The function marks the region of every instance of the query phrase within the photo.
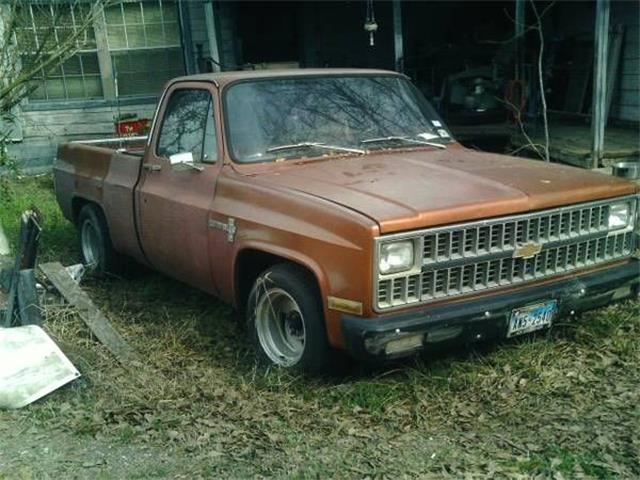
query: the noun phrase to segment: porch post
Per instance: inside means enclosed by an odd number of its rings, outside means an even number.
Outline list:
[[[93,27],[95,34],[98,64],[101,78],[101,82],[103,91],[103,95],[106,100],[112,101],[116,99],[116,84],[114,67],[112,58],[108,47],[106,23],[103,7],[97,4],[94,8],[99,9],[96,13],[93,20]]]
[[[205,14],[205,21],[206,25],[210,56],[214,60],[212,63],[212,68],[215,73],[221,70],[220,64],[222,60],[220,56],[218,42],[218,38],[215,19],[214,15],[213,2],[209,1],[204,4]]]
[[[179,0],[178,5],[179,22],[183,55],[185,65],[186,75],[198,73],[193,51],[193,44],[191,32],[190,15],[189,3],[181,0]]]
[[[609,29],[610,0],[597,0],[596,6],[595,25],[594,52],[593,90],[592,105],[592,117],[591,122],[593,143],[592,144],[592,159],[591,168],[598,168],[604,153],[604,135],[606,123],[607,64],[608,51]]]
[[[525,28],[525,0],[515,0],[515,43],[514,41],[515,49],[515,79],[518,80],[522,79],[523,74],[522,69],[522,47]]]

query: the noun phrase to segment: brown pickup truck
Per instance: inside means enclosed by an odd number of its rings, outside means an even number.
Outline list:
[[[638,188],[626,180],[566,166],[468,150],[456,142],[431,106],[404,75],[386,71],[343,69],[241,72],[188,76],[169,82],[159,104],[149,137],[125,149],[108,148],[109,141],[60,145],[55,168],[56,197],[65,215],[78,226],[84,260],[100,271],[117,268],[128,257],[228,301],[245,314],[249,333],[261,361],[308,371],[324,370],[344,350],[359,358],[380,359],[399,357],[452,342],[516,336],[551,326],[557,318],[638,295]]]

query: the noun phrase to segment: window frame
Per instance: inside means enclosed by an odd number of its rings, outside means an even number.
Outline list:
[[[76,40],[77,51],[57,67],[60,71],[61,76],[53,76],[39,69],[40,76],[34,77],[31,81],[42,83],[45,98],[27,98],[27,102],[42,103],[99,101],[105,98],[105,87],[99,65],[99,52],[98,43],[96,39],[97,35],[95,23],[90,27],[93,32],[92,40],[93,48],[82,48],[80,39]],[[97,96],[69,97],[69,91],[66,81],[72,78],[81,78],[83,83],[83,92],[87,94],[86,81],[90,77],[98,77],[101,93]],[[39,48],[39,34],[37,30],[41,29],[36,22],[33,7],[37,6],[45,8],[48,6],[51,17],[55,19],[56,15],[53,9],[55,2],[42,3],[29,1],[19,7],[28,9],[29,23],[24,29],[32,32],[36,48]],[[59,42],[59,30],[70,27],[74,32],[78,29],[75,10],[78,5],[69,3],[56,5],[69,8],[69,17],[72,23],[68,26],[62,25],[52,25],[55,42]],[[98,62],[98,73],[85,75],[82,54],[95,54]],[[47,86],[48,80],[61,80],[65,96],[61,98],[49,98]],[[80,74],[65,74],[64,65],[68,60],[78,57],[80,69]],[[18,40],[14,33],[14,41],[18,49],[16,54],[21,57],[30,55],[32,51],[20,50]]]
[[[119,83],[115,57],[119,55],[125,56],[131,52],[178,50],[181,56],[182,70],[179,75],[186,74],[186,60],[184,52],[180,22],[179,2],[175,0],[139,0],[131,2],[123,2],[106,8],[110,9],[119,8],[121,23],[110,23],[107,18],[107,13],[102,7],[99,17],[103,27],[101,30],[104,34],[105,55],[110,63],[110,70],[112,74],[111,81],[118,84],[117,90],[122,90]],[[168,37],[166,25],[174,22],[165,20],[165,3],[171,3],[175,11],[178,36],[175,44],[164,43],[163,45],[149,45],[149,38],[147,32],[147,26],[156,24],[161,26],[162,38],[165,43]],[[129,41],[128,28],[134,25],[141,26],[145,45],[141,46],[131,46]],[[124,46],[109,46],[109,26],[122,28],[123,34]],[[140,10],[141,23],[137,22],[127,23],[125,9],[125,5],[136,5]],[[145,21],[145,3],[159,6],[160,21]],[[143,98],[154,94],[148,93],[130,93],[122,95],[118,92],[118,98]],[[172,71],[169,69],[158,72]],[[167,81],[176,76],[172,75]]]
[[[210,98],[211,111],[213,122],[213,130],[215,137],[215,150],[216,158],[212,161],[194,160],[194,164],[217,165],[222,157],[221,151],[220,122],[218,114],[217,100],[218,100],[217,92],[215,92],[207,85],[200,83],[196,83],[180,82],[167,86],[167,90],[162,100],[162,104],[160,110],[158,111],[159,119],[158,125],[150,131],[149,135],[153,136],[152,152],[154,157],[165,161],[169,161],[169,157],[163,154],[158,151],[161,136],[167,115],[166,115],[171,99],[176,92],[187,90],[201,90],[207,92]],[[204,147],[206,131],[206,122],[205,124],[202,141],[202,150],[204,155]]]
[[[76,53],[96,52],[98,60],[100,82],[102,91],[102,95],[98,97],[85,97],[48,99],[37,99],[26,97],[23,106],[23,110],[28,111],[59,110],[73,108],[110,107],[125,105],[156,103],[162,94],[162,90],[156,93],[127,95],[123,96],[117,95],[116,88],[116,74],[113,59],[113,51],[108,48],[108,36],[105,19],[104,6],[100,5],[92,26],[96,48],[89,50],[81,50]],[[187,60],[185,56],[182,31],[180,27],[180,8],[178,0],[171,0],[175,9],[178,20],[179,53],[182,59],[183,74],[187,74]],[[29,0],[28,5],[30,9],[33,4],[41,4],[40,2]],[[130,3],[141,4],[146,0],[137,0]],[[168,48],[163,46],[149,48],[160,49]],[[154,0],[161,4],[168,0]],[[126,51],[129,49],[118,49],[115,51]],[[33,24],[27,28],[33,28]],[[47,3],[56,4],[52,1]]]

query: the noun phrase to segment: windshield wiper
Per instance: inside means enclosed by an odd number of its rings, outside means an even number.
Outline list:
[[[271,147],[266,150],[267,153],[271,153],[283,151],[290,150],[305,148],[317,148],[327,150],[348,152],[349,153],[365,154],[367,152],[365,150],[353,148],[344,147],[340,146],[328,145],[318,142],[302,142],[294,144],[284,145]]]
[[[392,141],[403,141],[408,143],[426,145],[435,147],[441,149],[447,149],[446,145],[412,138],[404,136],[388,136],[386,137],[382,137],[366,139],[361,141],[360,144],[367,144],[380,143]]]

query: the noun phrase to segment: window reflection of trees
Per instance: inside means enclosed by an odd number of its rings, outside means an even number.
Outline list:
[[[195,161],[202,161],[202,152],[205,126],[211,100],[210,94],[204,90],[178,90],[173,93],[169,101],[162,126],[158,146],[158,154],[167,157],[174,154],[191,152]]]
[[[437,118],[428,105],[421,105],[407,80],[391,77],[328,77],[259,81],[240,84],[229,89],[227,104],[232,150],[238,159],[264,160],[270,156],[263,153],[270,147],[301,142],[319,142],[342,146],[357,147],[360,141],[369,138],[404,135],[414,136],[433,129],[429,121]]]

